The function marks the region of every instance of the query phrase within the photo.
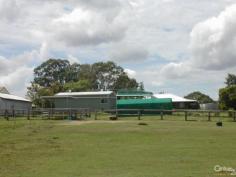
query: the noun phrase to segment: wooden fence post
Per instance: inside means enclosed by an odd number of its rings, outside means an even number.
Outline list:
[[[116,118],[118,118],[118,111],[116,107]]]
[[[97,120],[97,111],[95,109],[95,120]]]
[[[208,112],[208,121],[211,121],[211,112]]]
[[[27,120],[30,120],[30,112],[28,108],[27,115]]]
[[[141,112],[142,111],[138,110],[138,120],[141,120]]]
[[[236,122],[236,112],[234,112],[233,120],[234,119],[233,121]]]
[[[187,115],[188,117],[187,111],[185,111],[185,121],[187,121]]]
[[[161,120],[163,120],[163,111],[161,111]]]
[[[4,114],[4,118],[8,121],[9,121],[9,116],[8,118],[9,114],[8,116],[8,110],[5,110]]]

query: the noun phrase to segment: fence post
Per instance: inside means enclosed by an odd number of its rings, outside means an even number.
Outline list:
[[[141,112],[142,111],[138,110],[138,120],[141,120]]]
[[[161,111],[161,120],[163,120],[163,111]]]
[[[30,112],[28,108],[27,115],[27,120],[30,120]]]
[[[187,121],[187,115],[188,115],[186,110],[185,113],[185,121]]]
[[[9,114],[8,116],[8,110],[5,110],[4,114],[4,118],[8,121],[9,121],[9,116],[8,118]]]
[[[116,107],[116,118],[118,118],[118,111]]]
[[[208,112],[208,121],[211,121],[211,112]]]
[[[97,120],[97,111],[95,109],[95,120]]]

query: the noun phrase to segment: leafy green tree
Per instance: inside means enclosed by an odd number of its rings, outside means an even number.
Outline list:
[[[65,84],[64,86],[64,90],[67,91],[77,92],[82,91],[87,91],[92,90],[92,83],[88,80],[80,80],[76,82],[70,82]]]
[[[28,89],[27,93],[27,97],[31,99],[29,100],[32,100],[32,102],[35,106],[40,107],[51,107],[51,102],[50,104],[49,100],[44,100],[40,98],[43,96],[50,96],[54,95],[54,93],[52,89],[50,87],[48,88],[40,86],[39,84],[31,83],[31,86],[26,89]]]
[[[65,82],[65,83],[70,82],[75,82],[79,81],[80,77],[81,76],[79,76],[81,72],[80,73],[81,67],[82,66],[76,63],[74,63],[70,65],[65,69],[65,76],[64,74]]]
[[[233,86],[226,87],[219,90],[219,105],[221,109],[225,110],[229,109],[233,109],[236,110],[236,85],[231,85]]]
[[[99,89],[105,90],[109,90],[114,89],[114,85],[117,79],[123,74],[124,74],[124,71],[122,67],[116,65],[114,62],[109,61],[107,62],[99,62],[95,63],[92,65],[92,69],[95,74],[96,78],[96,82],[98,86]]]
[[[67,81],[71,79],[66,78],[67,74],[66,73],[68,72],[65,72],[69,69],[70,65],[69,61],[65,60],[57,59],[50,59],[45,62],[44,62],[39,66],[34,69],[34,83],[39,84],[39,85],[44,87],[48,87],[52,85],[52,83],[59,82],[60,84],[64,84],[66,80]]]
[[[219,104],[220,108],[225,110],[232,109],[236,110],[236,75],[232,74],[228,74],[225,81],[226,87],[219,90]]]
[[[41,101],[39,93],[38,93],[41,88],[43,88],[38,84],[34,84],[36,83],[31,82],[31,86],[27,87],[27,94],[26,96],[31,100],[33,104],[37,106],[41,106],[42,105],[42,101]]]
[[[82,80],[87,80],[92,84],[91,89],[94,90],[98,89],[98,85],[96,81],[96,76],[94,70],[93,71],[92,65],[86,64],[82,64],[81,66],[80,64],[79,79]]]
[[[236,75],[232,74],[228,74],[228,77],[227,75],[225,83],[229,88],[229,86],[236,85]]]
[[[119,76],[117,80],[115,81],[114,86],[113,85],[114,90],[125,89],[137,89],[139,85],[136,81],[137,80],[129,78],[127,74],[125,73],[123,73],[123,74]]]
[[[189,94],[186,96],[185,97],[185,98],[190,99],[197,100],[200,104],[205,103],[212,103],[215,101],[207,95],[204,94],[198,91],[194,91],[196,92],[193,92]]]

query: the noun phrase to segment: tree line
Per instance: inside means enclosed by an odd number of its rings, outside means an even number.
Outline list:
[[[227,85],[223,88],[220,88],[219,91],[219,96],[218,105],[219,109],[226,110],[236,110],[236,75],[232,74],[229,73],[225,79],[225,84]],[[215,102],[214,100],[209,97],[209,96],[197,91],[192,93],[191,93],[184,97],[186,98],[196,100],[200,103],[211,103]]]
[[[32,101],[35,106],[41,107],[44,101],[39,97],[44,96],[52,96],[59,92],[65,92],[70,91],[74,92],[85,91],[111,90],[116,91],[120,89],[131,89],[138,90],[136,89],[144,90],[144,86],[142,82],[138,83],[135,78],[130,78],[123,68],[115,63],[111,61],[103,62],[98,62],[91,64],[81,64],[75,63],[71,64],[68,60],[56,59],[49,59],[34,69],[34,79],[31,84],[28,88],[27,95]],[[219,90],[219,108],[224,110],[231,109],[236,110],[236,75],[232,74],[228,74],[225,80],[226,87]],[[215,101],[208,96],[198,91],[188,94],[185,98],[197,100],[200,103],[212,103]]]
[[[59,92],[68,91],[76,92],[83,91],[113,90],[114,91],[121,89],[138,89],[136,88],[144,89],[143,83],[138,83],[135,78],[130,78],[123,68],[115,63],[111,61],[103,62],[97,62],[93,64],[81,64],[75,63],[71,64],[68,60],[56,59],[49,59],[34,69],[34,80],[31,82],[31,86],[28,87],[27,95],[33,102],[33,104],[40,107],[43,103],[40,97],[43,96],[51,96]]]

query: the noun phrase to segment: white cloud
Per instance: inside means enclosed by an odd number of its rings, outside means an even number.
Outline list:
[[[26,67],[22,67],[15,70],[15,71],[8,74],[9,75],[0,76],[1,80],[0,81],[0,85],[2,85],[6,87],[11,91],[9,92],[13,92],[13,94],[19,95],[24,97],[27,90],[27,83],[29,83],[32,78],[33,73],[33,69],[31,68]]]
[[[113,45],[109,55],[109,59],[110,58],[113,60],[121,62],[132,62],[143,61],[147,59],[149,55],[147,49],[143,48],[143,46],[142,45],[132,44],[122,43],[118,43],[120,44]]]
[[[38,50],[26,51],[21,54],[7,58],[0,56],[0,86],[6,86],[12,93],[22,95],[20,96],[25,96],[28,83],[33,79],[33,67],[37,64],[42,62],[42,56],[44,56],[44,49],[41,48],[45,48],[45,44],[42,44],[42,47]]]
[[[67,56],[67,58],[71,64],[76,63],[80,63],[79,59],[74,56],[70,54]]]
[[[231,67],[236,66],[236,49],[235,51],[236,45],[236,5],[232,5],[226,9],[216,17],[213,17],[203,22],[197,24],[193,29],[191,33],[191,43],[190,47],[192,52],[192,57],[193,66],[208,69],[223,69]]]
[[[207,0],[183,0],[179,1],[175,0],[105,0],[101,1],[95,0],[69,0],[65,2],[64,0],[43,0],[39,1],[31,0],[12,0],[6,1],[0,0],[0,52],[2,57],[0,57],[0,81],[3,77],[4,82],[13,87],[13,92],[22,89],[26,81],[22,78],[21,88],[19,85],[15,87],[7,82],[7,75],[15,74],[14,78],[24,70],[28,71],[33,67],[50,57],[59,58],[65,58],[66,55],[70,61],[77,61],[78,57],[81,62],[91,63],[103,59],[107,60],[110,59],[122,63],[122,66],[136,72],[135,77],[144,82],[146,88],[154,89],[157,87],[170,87],[187,89],[187,85],[182,82],[190,83],[190,81],[195,80],[192,84],[201,84],[204,79],[206,74],[210,74],[212,79],[209,83],[216,85],[214,80],[218,77],[222,77],[226,72],[231,71],[227,68],[236,65],[235,60],[235,6],[229,7],[225,11],[218,15],[225,7],[235,2],[235,0],[217,0],[213,1]],[[222,70],[213,74],[206,71],[206,69]],[[176,86],[180,81],[184,86]],[[33,78],[30,74],[24,77]],[[194,86],[188,85],[189,90]],[[189,35],[192,29],[191,38]],[[191,41],[191,47],[188,46]]]
[[[135,71],[131,69],[126,68],[126,69],[123,70],[128,74],[128,76],[131,78],[135,78],[136,74],[137,74],[136,71]]]
[[[5,20],[8,22],[10,22],[14,21],[18,19],[22,13],[21,9],[18,2],[15,0],[11,0],[3,1],[5,0],[0,0],[0,19]]]
[[[56,29],[52,32],[56,34],[53,36],[58,40],[63,42],[67,45],[72,46],[95,45],[117,41],[121,40],[125,35],[126,27],[123,21],[119,15],[115,13],[115,14],[111,19],[110,13],[106,14],[97,11],[93,11],[90,9],[85,9],[77,7],[71,13],[62,15],[62,16],[54,20],[51,28]]]

